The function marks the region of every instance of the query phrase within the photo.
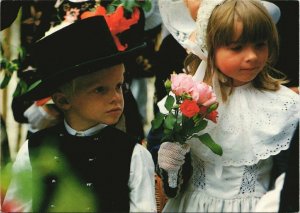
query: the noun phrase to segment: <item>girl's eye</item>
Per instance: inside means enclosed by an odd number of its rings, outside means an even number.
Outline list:
[[[103,88],[105,87],[97,87],[95,91],[97,93],[103,93],[105,89]]]
[[[230,48],[232,51],[238,51],[242,50],[243,46],[239,44],[234,44],[236,45],[231,45]]]
[[[255,44],[256,48],[263,48],[267,46],[267,42],[265,41],[261,42],[258,42]]]

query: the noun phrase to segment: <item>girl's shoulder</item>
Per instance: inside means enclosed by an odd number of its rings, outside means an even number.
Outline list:
[[[281,85],[279,90],[276,91],[270,94],[270,98],[276,101],[274,104],[279,104],[277,105],[282,106],[282,110],[287,111],[295,111],[298,115],[300,104],[300,96],[294,91],[287,87],[283,85]]]

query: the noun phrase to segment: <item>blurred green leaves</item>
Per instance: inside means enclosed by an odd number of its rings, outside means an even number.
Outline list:
[[[9,84],[14,73],[18,71],[25,57],[26,53],[24,48],[18,48],[18,58],[16,59],[10,60],[4,56],[4,51],[1,45],[0,65],[0,89],[5,89],[8,85]],[[24,80],[20,79],[13,95],[14,97],[19,95],[22,94],[27,91],[28,86]]]
[[[150,10],[152,6],[151,0],[113,0],[112,3],[108,5],[106,9],[107,9],[108,13],[112,13],[119,5],[123,5],[126,11],[127,10],[128,12],[132,12],[134,7],[140,7],[147,12],[150,11]]]

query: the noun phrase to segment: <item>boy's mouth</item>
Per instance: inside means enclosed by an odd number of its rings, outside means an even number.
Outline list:
[[[108,113],[113,113],[122,112],[122,108],[121,107],[117,107],[112,109],[108,111],[106,112]]]

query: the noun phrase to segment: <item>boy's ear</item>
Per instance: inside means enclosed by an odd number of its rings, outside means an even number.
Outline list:
[[[52,95],[52,99],[58,108],[62,110],[66,110],[70,109],[71,105],[67,97],[64,93],[60,92],[56,92]]]

